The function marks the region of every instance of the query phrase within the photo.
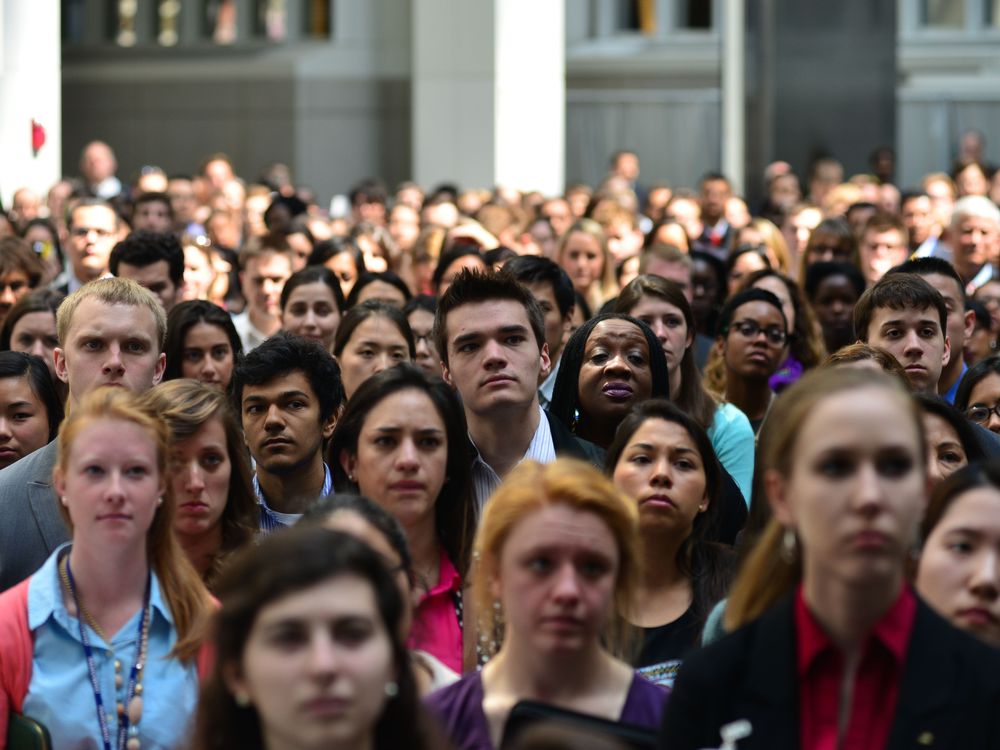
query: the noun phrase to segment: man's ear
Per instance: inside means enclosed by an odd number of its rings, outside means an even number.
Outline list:
[[[158,357],[156,367],[154,371],[152,383],[154,386],[160,383],[165,372],[166,360],[166,353],[161,352]]]
[[[455,388],[455,385],[452,379],[448,365],[442,360],[440,360],[439,363],[442,369],[442,377],[445,383],[449,385],[450,387]]]
[[[964,338],[967,340],[972,337],[975,329],[975,313],[972,309],[965,312],[964,321]]]
[[[68,384],[68,372],[66,364],[65,351],[60,347],[56,347],[53,351],[55,373],[59,380]]]
[[[334,410],[328,418],[321,425],[323,439],[327,440],[331,437],[343,409],[343,402],[338,408]]]
[[[946,367],[950,361],[951,357],[951,348],[950,339],[945,335],[944,344],[944,349],[942,357],[942,367]],[[935,390],[937,385],[935,384]]]
[[[540,352],[540,372],[546,375],[551,372],[552,365],[547,342],[542,344]]]

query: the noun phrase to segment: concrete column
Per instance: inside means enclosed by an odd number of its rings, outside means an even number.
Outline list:
[[[412,87],[414,179],[429,187],[443,181],[454,181],[464,188],[501,185],[553,194],[563,190],[565,139],[565,92],[564,3],[527,0],[413,0],[413,60]]]
[[[60,0],[0,0],[0,193],[5,207],[9,207],[13,192],[20,187],[30,187],[43,195],[60,177],[61,151],[61,68],[60,45]],[[46,143],[35,155],[32,148],[32,119],[44,128]]]

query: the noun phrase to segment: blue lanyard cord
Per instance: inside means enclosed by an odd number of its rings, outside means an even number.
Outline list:
[[[139,621],[136,657],[131,669],[124,705],[124,710],[119,716],[118,736],[116,746],[117,750],[124,750],[129,728],[129,707],[134,698],[139,675],[143,669],[148,636],[149,621],[151,616],[150,603],[151,575],[147,574],[147,581],[144,595],[143,608]],[[84,624],[83,612],[78,599],[68,556],[64,559],[69,590],[76,607],[80,636],[86,658],[91,686],[93,691],[104,750],[111,750],[110,736],[107,715],[94,661],[94,655]]]

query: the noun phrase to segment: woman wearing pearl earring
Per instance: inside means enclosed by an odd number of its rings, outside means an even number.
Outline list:
[[[417,689],[400,626],[406,607],[386,560],[363,542],[347,533],[306,525],[271,536],[237,554],[217,582],[222,604],[215,631],[217,666],[204,687],[192,746],[197,750],[397,750],[430,750],[441,746],[417,696]]]
[[[193,714],[198,692],[199,636],[213,605],[206,589],[178,546],[171,531],[173,503],[166,502],[167,428],[141,407],[133,394],[122,389],[101,389],[87,396],[64,421],[58,437],[59,456],[53,479],[64,517],[72,531],[72,541],[56,550],[38,572],[0,597],[0,747],[4,746],[10,714],[20,714],[47,727],[55,747],[91,747],[120,750],[175,748],[184,744],[187,719]]]

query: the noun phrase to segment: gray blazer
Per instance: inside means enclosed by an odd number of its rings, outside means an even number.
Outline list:
[[[31,575],[40,567],[55,548],[69,539],[69,531],[60,514],[57,497],[52,486],[52,474],[57,458],[56,440],[25,457],[0,472],[0,592],[10,588]]]

